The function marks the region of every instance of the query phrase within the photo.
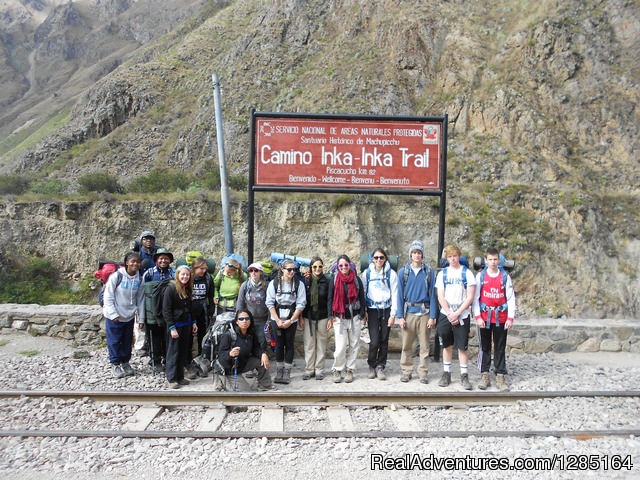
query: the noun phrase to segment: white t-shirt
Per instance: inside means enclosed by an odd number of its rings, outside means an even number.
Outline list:
[[[445,298],[452,310],[456,310],[467,298],[467,293],[462,280],[462,271],[466,270],[467,287],[476,285],[475,277],[469,268],[463,269],[462,266],[457,269],[450,267],[446,267],[447,273],[447,286],[444,285],[444,269],[437,274],[436,283],[436,289],[440,290],[444,289]],[[460,315],[464,318],[470,315],[470,307]]]

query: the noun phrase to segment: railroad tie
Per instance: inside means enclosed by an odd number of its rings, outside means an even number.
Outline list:
[[[356,431],[350,413],[349,409],[343,406],[333,406],[327,408],[327,412],[330,423],[332,431]]]
[[[421,427],[412,416],[410,411],[401,406],[395,405],[390,406],[392,407],[384,407],[387,414],[394,423],[399,431],[420,431]]]
[[[281,407],[263,407],[261,411],[260,427],[260,431],[265,432],[280,432],[284,431],[284,409]]]
[[[163,411],[163,407],[153,406],[140,406],[132,416],[128,418],[122,429],[129,431],[144,431],[158,414]]]
[[[227,413],[226,407],[213,407],[208,409],[204,414],[199,424],[196,428],[196,431],[211,432],[217,431],[222,424]]]

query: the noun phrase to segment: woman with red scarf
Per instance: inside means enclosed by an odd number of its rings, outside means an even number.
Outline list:
[[[340,383],[342,379],[342,373],[346,368],[345,383],[353,383],[356,360],[362,324],[366,309],[366,305],[363,284],[354,269],[353,264],[347,255],[341,255],[337,261],[337,270],[332,277],[329,285],[328,304],[328,328],[334,327],[335,349],[333,371],[333,383]]]

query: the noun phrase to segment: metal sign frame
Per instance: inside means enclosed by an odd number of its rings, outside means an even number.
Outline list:
[[[382,194],[401,195],[436,196],[440,198],[438,229],[438,250],[435,257],[437,266],[444,244],[446,199],[448,115],[421,117],[374,115],[350,115],[260,112],[252,110],[251,114],[248,201],[248,228],[247,251],[249,263],[253,263],[255,223],[255,192],[273,191],[277,192],[340,193],[378,195]],[[357,171],[351,178],[335,177],[343,182],[341,187],[319,186],[318,177],[314,174],[293,176],[294,181],[289,183],[277,175],[270,174],[268,166],[258,164],[259,156],[262,164],[274,163],[285,173],[291,172],[291,165],[318,169],[317,152],[311,154],[314,144],[303,150],[292,149],[287,142],[312,141],[307,138],[299,137],[301,130],[300,125],[311,125],[306,131],[323,147],[321,157],[322,166],[328,171],[334,158],[341,162],[346,158],[348,167],[339,171]],[[394,133],[408,133],[406,141],[415,147],[416,130],[422,125],[425,132],[422,142],[437,146],[437,179],[431,171],[429,179],[420,179],[420,167],[431,167],[429,150],[423,154],[404,146]],[[399,162],[411,176],[411,182],[420,184],[418,188],[403,188],[398,180],[389,180],[390,186],[366,186],[380,181],[375,172],[364,169],[358,169],[358,162],[360,166],[373,163],[384,171],[397,174]],[[370,124],[375,126],[372,130],[380,135],[372,135],[373,140],[365,142],[359,137],[339,151],[332,136],[340,127],[356,124],[352,131],[358,133],[365,131],[361,126]],[[280,135],[282,144],[286,146],[281,150],[264,144],[265,137],[271,138],[272,133]],[[381,143],[392,144],[396,147],[395,154],[378,152],[376,145]],[[362,148],[362,154],[359,158],[353,152],[353,148]],[[364,152],[366,142],[372,151]],[[390,127],[382,129],[380,125]],[[344,148],[351,149],[345,153]],[[303,182],[295,181],[303,178]]]

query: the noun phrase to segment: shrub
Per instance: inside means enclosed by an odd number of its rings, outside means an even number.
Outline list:
[[[106,173],[101,172],[99,173],[88,174],[79,178],[78,181],[81,193],[96,192],[123,193],[123,189],[117,178]]]
[[[29,180],[21,176],[17,175],[8,175],[6,176],[0,176],[0,195],[4,195],[8,194],[19,195],[25,192],[29,185]]]
[[[50,179],[44,179],[35,181],[29,185],[29,192],[36,194],[43,195],[51,195],[56,196],[64,194],[68,186],[68,182],[54,178]]]

